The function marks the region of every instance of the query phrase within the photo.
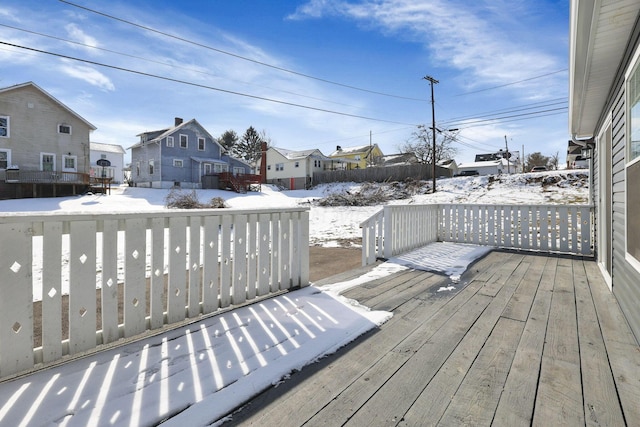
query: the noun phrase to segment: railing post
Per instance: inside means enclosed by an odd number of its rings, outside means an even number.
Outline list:
[[[384,220],[382,240],[384,258],[390,259],[393,255],[394,248],[393,223],[392,210],[390,206],[383,206],[383,222]]]

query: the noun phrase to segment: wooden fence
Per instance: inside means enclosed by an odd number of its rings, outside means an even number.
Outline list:
[[[363,265],[371,264],[378,258],[388,258],[436,241],[467,243],[503,248],[593,256],[592,207],[587,205],[493,205],[435,204],[433,205],[403,205],[387,206],[361,224],[363,240]]]
[[[405,165],[382,167],[370,167],[363,169],[359,169],[328,171],[314,172],[313,177],[313,185],[336,182],[373,182],[402,181],[408,178],[412,178],[418,180],[427,180],[432,178],[432,166],[423,164],[415,164],[411,165]],[[436,173],[438,177],[451,177],[451,170],[437,166]]]
[[[11,215],[0,218],[0,290],[0,378],[91,350],[100,346],[203,315],[262,296],[309,284],[309,214],[306,208],[250,210],[176,210],[148,213]],[[43,295],[41,301],[34,301],[34,293]]]

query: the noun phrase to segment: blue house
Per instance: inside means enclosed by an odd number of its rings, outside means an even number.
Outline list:
[[[251,167],[248,163],[225,154],[224,149],[212,135],[194,119],[185,122],[180,118],[175,118],[174,126],[169,128],[141,133],[139,142],[129,148],[131,152],[131,178],[135,186],[154,188],[167,188],[178,187],[191,189],[204,188],[217,188],[217,182],[214,178],[222,172],[230,172],[236,175],[251,174]]]

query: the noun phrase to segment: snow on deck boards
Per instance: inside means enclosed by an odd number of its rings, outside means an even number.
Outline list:
[[[355,299],[375,310],[388,308],[387,300],[378,298],[382,293],[403,303],[394,303],[393,318],[379,328],[293,376],[282,384],[262,394],[232,417],[232,425],[400,425],[495,425],[499,426],[562,425],[572,426],[597,425],[632,426],[640,423],[640,350],[595,263],[590,260],[499,252],[492,252],[472,266],[462,278],[460,288],[450,293],[437,293],[438,276],[431,272],[401,271],[385,280],[376,280],[344,292],[344,296]]]

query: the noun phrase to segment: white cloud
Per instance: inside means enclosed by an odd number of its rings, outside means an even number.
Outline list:
[[[87,34],[80,28],[76,24],[70,23],[64,27],[68,35],[71,39],[75,41],[91,47],[99,47],[98,41],[93,37]],[[96,50],[90,50],[95,51]]]
[[[115,91],[115,86],[108,77],[93,68],[86,66],[73,66],[66,64],[59,67],[61,72],[71,77],[82,80],[105,91]]]

